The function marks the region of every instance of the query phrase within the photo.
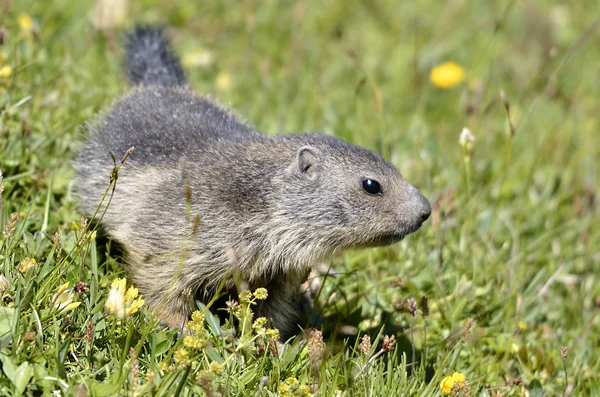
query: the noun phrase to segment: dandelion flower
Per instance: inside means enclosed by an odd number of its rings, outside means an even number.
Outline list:
[[[19,27],[21,31],[27,34],[31,33],[33,29],[33,22],[32,18],[28,15],[24,13],[23,13],[19,15],[18,20]]]
[[[221,72],[217,75],[215,83],[217,91],[222,92],[227,92],[231,91],[233,84],[233,80],[231,74],[227,72]]]
[[[73,310],[79,306],[82,302],[73,302],[74,298],[74,292],[73,288],[68,288],[69,283],[68,282],[59,286],[56,291],[54,295],[52,300],[55,307],[61,312],[67,312]]]
[[[107,313],[117,318],[122,319],[138,311],[144,304],[144,299],[138,298],[138,289],[132,286],[126,291],[126,279],[117,278],[112,282],[108,297],[105,306]]]
[[[0,77],[5,78],[11,76],[12,72],[12,67],[8,65],[7,65],[0,67]]]
[[[446,62],[435,67],[431,70],[430,77],[431,82],[438,87],[444,89],[448,89],[453,87],[460,83],[464,80],[465,76],[465,72],[463,68],[458,64],[454,62]]]
[[[183,55],[182,60],[183,65],[188,68],[195,67],[205,67],[210,65],[214,63],[215,57],[213,53],[206,50],[198,49],[191,52],[187,53]]]

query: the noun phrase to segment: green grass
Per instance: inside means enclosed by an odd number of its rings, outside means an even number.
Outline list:
[[[12,213],[19,215],[12,232],[3,235],[0,245],[0,269],[6,280],[0,307],[0,394],[33,395],[60,393],[67,395],[201,395],[210,388],[210,395],[284,395],[285,379],[294,378],[320,396],[439,396],[441,379],[457,370],[470,382],[472,396],[600,395],[600,235],[598,209],[600,82],[600,35],[596,1],[435,1],[403,2],[390,0],[281,2],[277,1],[213,2],[143,0],[131,5],[126,25],[105,35],[92,29],[87,19],[92,1],[47,0],[7,0],[1,11],[4,34],[0,66],[11,65],[13,74],[0,80],[0,169],[4,175],[0,227],[5,232]],[[264,337],[251,330],[236,329],[234,338],[220,335],[225,328],[208,311],[202,336],[210,345],[182,356],[183,343],[175,332],[163,329],[145,308],[121,321],[105,315],[105,304],[113,278],[126,276],[119,264],[80,222],[81,215],[73,194],[71,162],[84,135],[84,125],[127,89],[121,67],[120,34],[137,21],[168,23],[179,54],[213,53],[213,63],[188,69],[195,88],[230,104],[265,133],[322,130],[382,153],[434,202],[434,216],[418,232],[393,247],[350,253],[332,263],[337,276],[318,279],[321,290],[313,305],[324,318],[325,354],[320,358],[300,335],[277,357]],[[449,59],[461,64],[467,73],[465,82],[451,89],[439,89],[428,80],[431,68]],[[58,311],[52,296],[60,284],[86,282],[88,290],[74,296],[81,305],[67,313]],[[476,137],[472,159],[467,164],[457,138],[465,125]],[[380,350],[384,334],[397,337],[396,349],[369,360]],[[32,16],[37,34],[29,35],[18,26],[20,13]],[[364,334],[372,337],[372,348],[364,353],[356,347]],[[420,306],[414,317],[401,305],[413,297]],[[18,267],[26,257],[36,259],[36,265],[23,274]],[[504,90],[510,109],[510,121],[499,93]],[[424,317],[420,300],[428,299],[429,313]],[[569,348],[564,367],[560,347]],[[216,84],[229,76],[232,85]],[[224,363],[222,374],[214,363]]]

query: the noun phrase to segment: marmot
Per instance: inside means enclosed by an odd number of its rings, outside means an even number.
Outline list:
[[[316,262],[348,249],[390,245],[417,230],[430,214],[430,203],[415,187],[411,186],[391,164],[375,153],[333,137],[315,133],[271,137],[259,132],[235,113],[205,96],[193,94],[184,72],[161,28],[137,27],[126,38],[126,66],[129,78],[136,87],[115,103],[111,110],[96,124],[76,161],[76,191],[86,216],[93,216],[107,188],[114,163],[130,148],[134,149],[119,171],[113,198],[101,223],[108,236],[124,248],[126,267],[132,280],[159,317],[174,326],[182,326],[191,312],[193,299],[210,300],[222,283],[228,292],[236,294],[235,278],[242,281],[250,288],[266,287],[269,297],[256,307],[256,316],[266,316],[284,339],[298,332],[297,319],[298,288]]]

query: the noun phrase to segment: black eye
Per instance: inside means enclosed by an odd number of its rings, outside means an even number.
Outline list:
[[[377,195],[381,194],[381,185],[376,181],[372,179],[364,179],[362,182],[362,186],[365,192],[372,195]]]

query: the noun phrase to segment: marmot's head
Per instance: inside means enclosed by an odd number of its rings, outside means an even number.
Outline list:
[[[279,212],[300,229],[297,233],[307,239],[307,246],[314,242],[322,249],[326,250],[328,246],[334,251],[351,248],[383,246],[392,244],[418,229],[431,213],[430,203],[416,188],[409,184],[391,164],[375,153],[329,136],[306,134],[289,138],[289,142],[297,147],[295,157],[286,171],[284,185],[287,189],[281,192]]]

